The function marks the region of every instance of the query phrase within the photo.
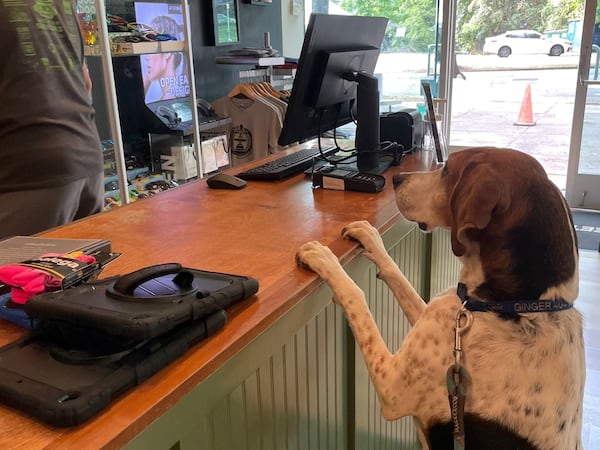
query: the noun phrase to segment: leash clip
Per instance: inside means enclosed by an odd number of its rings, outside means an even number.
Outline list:
[[[462,335],[471,327],[473,320],[473,315],[466,307],[466,300],[462,305],[461,309],[458,311],[455,322],[455,335],[454,356],[455,360],[454,369],[455,374],[460,373],[462,349]]]

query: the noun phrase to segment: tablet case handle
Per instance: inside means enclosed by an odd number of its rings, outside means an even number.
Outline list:
[[[183,291],[180,293],[188,293],[194,290],[193,282],[195,277],[190,271],[184,270],[181,264],[177,263],[166,263],[143,268],[120,277],[115,283],[112,289],[115,293],[127,296],[133,295],[136,288],[145,282],[165,275],[176,274],[172,281],[176,285]]]

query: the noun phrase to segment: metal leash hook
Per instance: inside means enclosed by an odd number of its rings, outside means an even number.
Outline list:
[[[454,357],[455,359],[454,370],[457,374],[460,370],[461,365],[462,347],[462,335],[471,327],[473,320],[473,316],[471,311],[467,310],[464,302],[461,308],[458,312],[455,321],[455,336]],[[460,323],[464,317],[464,325]]]
[[[462,349],[462,335],[472,326],[473,318],[471,311],[467,310],[464,303],[458,312],[455,321],[455,327],[454,364],[450,366],[447,372],[447,384],[451,413],[451,417],[453,424],[454,450],[464,450],[465,446],[464,413],[464,409],[467,390],[466,384],[469,378],[465,367],[461,365]]]

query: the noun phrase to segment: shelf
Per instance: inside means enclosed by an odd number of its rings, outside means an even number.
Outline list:
[[[117,43],[111,42],[110,45],[112,56],[128,56],[144,54],[171,52],[185,51],[185,42],[181,41],[172,41],[157,41],[128,43],[130,42]],[[101,56],[98,45],[90,46],[85,45],[84,50],[86,56]]]
[[[218,64],[252,65],[261,66],[261,67],[270,66],[281,65],[285,63],[285,57],[268,57],[246,56],[236,55],[238,56],[219,56],[215,58],[215,62]]]
[[[231,122],[231,118],[227,117],[216,117],[214,118],[201,120],[199,124],[199,129],[201,133],[210,131],[219,128],[229,126]]]

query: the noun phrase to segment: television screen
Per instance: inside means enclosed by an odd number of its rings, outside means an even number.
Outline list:
[[[156,101],[188,97],[190,93],[189,82],[185,55],[181,52],[167,52],[163,53],[145,54],[140,56],[140,60],[145,99],[145,103],[151,103]],[[183,23],[183,13],[181,4],[141,2],[134,2],[135,12],[137,22],[148,26],[158,33],[170,35],[178,40],[183,40],[184,36]]]

